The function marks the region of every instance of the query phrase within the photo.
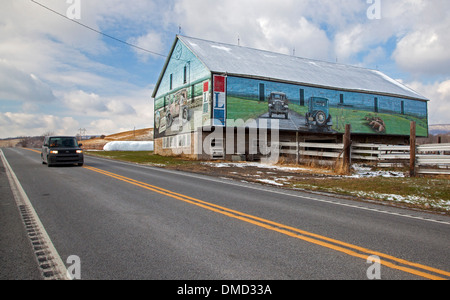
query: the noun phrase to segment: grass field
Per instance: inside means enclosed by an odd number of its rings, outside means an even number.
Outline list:
[[[382,119],[386,125],[386,130],[382,133],[390,135],[402,135],[409,136],[410,132],[410,125],[411,121],[415,121],[416,123],[417,136],[426,137],[428,133],[428,126],[426,120],[410,116],[388,114],[386,113],[376,113],[359,110],[344,109],[334,108],[330,108],[330,113],[334,116],[333,129],[339,132],[345,132],[345,124],[352,124],[352,132],[373,134],[377,132],[371,128],[366,120],[366,116],[373,117],[378,117]]]
[[[236,120],[242,120],[247,121],[251,119],[256,119],[262,115],[268,112],[268,103],[266,102],[253,101],[232,97],[227,97],[227,119]]]

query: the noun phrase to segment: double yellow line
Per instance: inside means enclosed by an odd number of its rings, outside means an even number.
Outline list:
[[[83,168],[142,188],[160,194],[218,213],[222,215],[248,223],[295,238],[358,258],[366,260],[372,256],[379,256],[381,265],[432,280],[445,280],[450,278],[450,272],[445,271],[423,265],[398,258],[385,254],[347,243],[305,231],[251,215],[191,197],[123,176],[103,170],[89,166]]]

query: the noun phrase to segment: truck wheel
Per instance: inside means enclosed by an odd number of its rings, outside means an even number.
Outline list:
[[[188,108],[185,107],[183,110],[182,119],[186,121],[189,121],[189,115]]]
[[[327,118],[325,113],[323,111],[319,111],[318,113],[317,111],[316,118],[317,124],[320,126],[325,126],[327,122]]]
[[[173,119],[171,115],[170,114],[165,118],[167,118],[166,123],[167,121],[167,127],[170,128],[173,122]]]
[[[48,156],[47,158],[47,165],[49,168],[53,166],[49,161]]]

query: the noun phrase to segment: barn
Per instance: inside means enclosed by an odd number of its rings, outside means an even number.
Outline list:
[[[195,159],[229,159],[238,156],[244,159],[254,159],[268,154],[269,148],[277,142],[300,142],[319,141],[333,143],[341,143],[347,124],[351,125],[353,140],[362,142],[402,144],[409,144],[410,122],[416,122],[417,137],[428,137],[428,99],[379,71],[358,67],[303,58],[179,35],[175,40],[152,95],[154,102],[154,125],[155,153],[167,156],[182,155]]]

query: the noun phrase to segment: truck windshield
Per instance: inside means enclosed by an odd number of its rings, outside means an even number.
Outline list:
[[[283,100],[285,99],[284,95],[278,94],[272,94],[272,99],[277,100]]]
[[[77,142],[75,138],[67,138],[61,137],[63,138],[51,138],[49,141],[49,146],[53,148],[59,148],[63,147],[72,148],[77,147]]]

